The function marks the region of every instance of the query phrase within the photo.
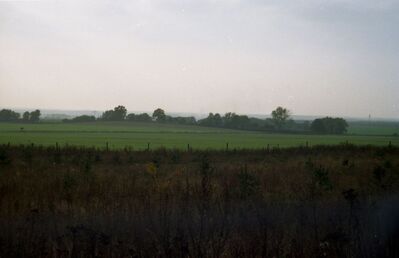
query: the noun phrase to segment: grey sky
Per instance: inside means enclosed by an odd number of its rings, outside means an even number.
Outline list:
[[[159,106],[168,111],[193,112],[227,112],[267,114],[278,105],[286,106],[295,114],[318,115],[336,115],[366,117],[369,113],[376,117],[399,117],[399,1],[353,0],[264,0],[172,0],[110,1],[99,0],[95,1],[0,1],[0,107],[58,108],[63,109],[106,109],[122,103],[130,110],[151,110]]]

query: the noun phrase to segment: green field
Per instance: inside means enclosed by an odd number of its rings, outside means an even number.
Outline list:
[[[363,122],[359,121],[361,122],[351,122],[349,123],[348,134],[363,135],[392,135],[396,134],[399,135],[399,122],[370,122],[372,123],[367,122]]]
[[[270,133],[243,131],[226,129],[191,126],[133,122],[94,122],[92,123],[45,123],[33,124],[11,123],[0,123],[0,143],[9,143],[15,145],[24,144],[53,145],[67,145],[105,147],[107,142],[110,148],[119,148],[130,147],[134,149],[140,149],[147,148],[147,143],[150,143],[150,149],[162,147],[171,148],[187,148],[188,143],[192,149],[204,149],[208,148],[219,149],[225,148],[227,142],[230,148],[261,148],[278,146],[282,147],[303,146],[308,142],[312,145],[329,144],[339,144],[347,141],[353,144],[386,146],[390,142],[394,145],[399,145],[399,138],[389,134],[383,135],[382,130],[377,134],[375,130],[368,133],[366,128],[362,127],[361,135],[355,135],[357,129],[349,130],[349,134],[340,136],[328,135],[268,134]]]

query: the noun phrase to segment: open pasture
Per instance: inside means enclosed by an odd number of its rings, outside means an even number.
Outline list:
[[[349,123],[348,134],[363,135],[399,135],[399,122],[372,122],[361,121],[357,122],[351,122]]]
[[[168,148],[187,149],[188,145],[194,149],[225,149],[227,142],[230,149],[251,148],[284,147],[305,146],[307,141],[310,145],[334,145],[347,142],[352,144],[384,146],[390,144],[399,146],[399,138],[392,135],[366,135],[367,131],[357,135],[350,129],[348,135],[312,135],[290,134],[273,134],[262,132],[256,132],[194,126],[189,126],[151,123],[129,122],[96,122],[92,123],[42,123],[34,124],[12,123],[0,123],[0,143],[9,143],[13,145],[27,144],[44,145],[70,145],[105,148],[106,144],[112,149],[117,149],[128,147],[135,149],[146,149],[149,143],[151,149],[163,147]]]

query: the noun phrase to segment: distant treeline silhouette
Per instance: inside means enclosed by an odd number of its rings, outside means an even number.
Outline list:
[[[4,109],[0,110],[0,122],[16,122],[20,121],[25,122],[38,122],[40,119],[41,114],[40,110],[37,110],[30,112],[27,111],[22,114],[22,117],[20,113],[19,113],[9,109]]]
[[[240,115],[233,112],[229,112],[222,116],[218,113],[211,113],[205,118],[198,120],[193,116],[185,117],[174,117],[167,115],[163,109],[159,108],[155,109],[151,117],[148,113],[135,114],[133,113],[128,114],[127,109],[123,106],[118,106],[111,110],[107,110],[97,120],[108,121],[134,121],[151,122],[190,125],[197,125],[202,126],[224,128],[259,131],[298,133],[305,132],[312,132],[324,134],[342,134],[346,132],[348,125],[344,119],[340,118],[333,118],[327,117],[314,120],[312,123],[305,121],[298,122],[291,119],[291,113],[288,109],[281,107],[277,107],[271,114],[271,118],[261,119],[244,115]],[[66,122],[81,122],[84,118],[87,122],[96,120],[94,116],[82,116],[69,120],[63,120]]]
[[[291,113],[288,109],[281,107],[277,107],[271,114],[271,118],[261,119],[244,115],[240,115],[233,112],[229,112],[223,115],[216,113],[211,113],[205,118],[197,120],[194,116],[185,117],[181,116],[175,117],[166,114],[164,110],[160,108],[155,109],[151,117],[148,113],[137,114],[131,113],[127,114],[127,110],[124,106],[120,105],[113,109],[105,111],[100,117],[96,118],[95,116],[85,115],[78,116],[71,119],[64,119],[61,121],[66,123],[81,122],[108,121],[128,121],[149,122],[175,124],[188,125],[193,125],[222,128],[257,131],[261,131],[287,133],[307,133],[330,134],[342,134],[347,131],[348,123],[342,118],[334,118],[328,117],[316,119],[312,122],[308,121],[294,121],[291,117]],[[17,121],[28,122],[39,122],[41,114],[39,110],[23,113],[22,118],[19,113],[8,109],[4,109],[0,111],[0,121],[17,122]]]

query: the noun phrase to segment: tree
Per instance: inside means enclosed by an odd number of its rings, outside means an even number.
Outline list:
[[[221,116],[219,113],[213,114],[214,113],[209,113],[208,117],[200,120],[199,119],[198,123],[203,126],[220,127],[224,126],[223,125],[223,121]]]
[[[126,116],[126,120],[131,121],[136,121],[136,115],[134,113],[130,113]]]
[[[312,123],[310,127],[312,131],[316,133],[329,134],[342,134],[346,132],[347,130],[348,125],[346,121],[342,118],[338,118],[324,117],[326,118],[315,119]]]
[[[38,122],[40,119],[41,114],[40,110],[36,110],[30,113],[29,121],[32,122]]]
[[[316,120],[312,121],[311,127],[311,131],[315,132],[316,133],[326,133],[327,130],[326,129],[325,123],[324,123],[323,119],[314,119]]]
[[[0,121],[17,121],[19,119],[20,115],[20,114],[11,110],[7,109],[3,109],[1,110],[0,111]]]
[[[219,113],[215,113],[217,114],[214,114],[212,121],[213,125],[218,127],[223,125],[223,120],[220,114]]]
[[[137,115],[133,113],[131,113],[126,116],[126,120],[131,121],[133,121],[148,122],[152,121],[151,117],[146,113],[138,114]]]
[[[158,122],[164,122],[166,120],[166,116],[164,110],[159,108],[155,109],[157,110],[154,110],[152,117]]]
[[[23,113],[22,120],[25,121],[29,121],[30,119],[30,113],[27,111]]]
[[[127,109],[123,106],[120,105],[114,108],[114,115],[113,113],[114,120],[119,121],[121,121],[125,119],[127,113]]]
[[[228,114],[227,112],[223,118],[224,126],[230,128],[247,129],[251,127],[250,119],[245,115],[238,115],[235,113],[229,112]]]
[[[281,130],[290,116],[290,111],[287,109],[279,106],[273,111],[272,112],[272,120],[274,124],[278,130]]]
[[[167,116],[167,117],[166,121],[169,122],[177,124],[181,124],[192,125],[196,124],[196,120],[195,117],[173,117]]]
[[[136,115],[136,121],[148,122],[152,121],[151,117],[146,113],[144,113]]]
[[[65,119],[61,121],[65,122],[94,122],[96,120],[95,116],[86,115],[83,115],[75,117],[72,119]]]
[[[103,113],[101,117],[101,120],[112,121],[113,119],[113,112],[115,111],[111,110],[108,110],[104,112]]]
[[[125,118],[127,113],[127,109],[123,106],[119,105],[112,110],[108,110],[103,113],[101,117],[102,120],[111,121],[123,121]]]

